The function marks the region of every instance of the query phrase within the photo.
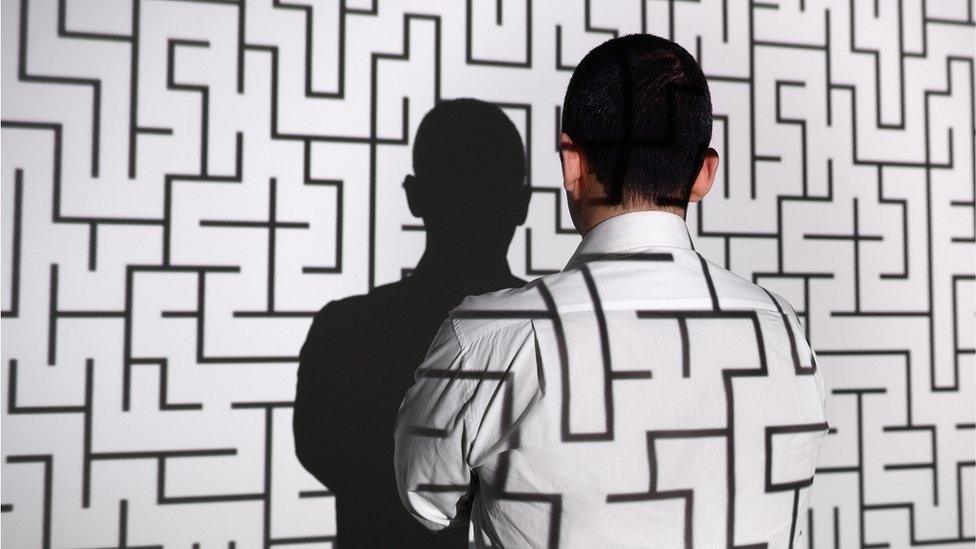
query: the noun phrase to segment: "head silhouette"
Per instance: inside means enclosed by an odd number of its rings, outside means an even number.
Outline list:
[[[465,98],[439,102],[422,120],[416,134],[413,150],[414,174],[406,176],[404,184],[410,209],[415,216],[423,218],[429,239],[455,241],[480,246],[487,246],[495,251],[506,250],[517,226],[525,222],[530,194],[529,188],[525,183],[525,155],[521,137],[511,120],[495,105],[475,99]]]

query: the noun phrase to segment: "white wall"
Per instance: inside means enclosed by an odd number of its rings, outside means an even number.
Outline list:
[[[2,33],[2,409],[2,542],[10,547],[147,545],[255,548],[288,539],[326,546],[334,532],[333,501],[293,458],[291,412],[297,353],[313,314],[324,302],[397,279],[416,262],[424,246],[399,184],[410,169],[410,146],[417,124],[438,98],[473,97],[502,104],[527,142],[534,193],[528,221],[510,246],[514,273],[529,278],[562,266],[579,238],[557,230],[556,112],[575,61],[613,33],[649,32],[674,38],[699,58],[711,84],[716,120],[713,144],[724,162],[713,192],[688,218],[702,254],[787,297],[801,314],[828,384],[830,424],[808,516],[817,548],[887,542],[892,548],[931,540],[974,542],[974,217],[974,7],[964,1],[821,0],[658,2],[524,0],[497,2],[448,0],[284,2],[276,8],[271,1],[71,0],[3,0]],[[269,208],[273,196],[281,228],[269,263]],[[374,237],[370,238],[370,199],[375,200]]]

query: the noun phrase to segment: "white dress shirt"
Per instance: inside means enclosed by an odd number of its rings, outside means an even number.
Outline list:
[[[440,327],[400,407],[395,434],[395,470],[400,498],[414,516],[432,531],[472,523],[478,547],[665,547],[798,546],[821,441],[827,431],[824,383],[793,307],[785,299],[703,258],[695,251],[683,218],[664,211],[629,212],[607,219],[588,231],[563,271],[539,278],[522,287],[464,298]]]

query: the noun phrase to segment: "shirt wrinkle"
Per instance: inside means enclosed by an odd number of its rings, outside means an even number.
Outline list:
[[[828,435],[826,391],[815,353],[789,300],[697,255],[684,219],[674,213],[629,212],[605,220],[587,232],[563,270],[535,279],[522,288],[469,296],[450,312],[451,330],[441,330],[419,368],[455,372],[451,375],[419,377],[406,396],[397,421],[395,470],[401,495],[423,485],[441,488],[427,491],[410,511],[430,528],[443,510],[454,514],[471,486],[478,546],[586,548],[635,546],[681,547],[690,538],[696,548],[741,544],[786,547],[799,536],[823,439]],[[658,250],[662,255],[617,257],[613,254]],[[728,486],[737,490],[729,510]],[[445,345],[456,345],[457,353],[446,352]]]

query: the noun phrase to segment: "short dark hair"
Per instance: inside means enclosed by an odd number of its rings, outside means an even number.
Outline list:
[[[598,179],[607,186],[611,202],[618,203],[622,200],[625,187],[656,205],[687,207],[691,187],[702,165],[712,132],[712,110],[708,84],[699,65],[689,52],[675,42],[650,34],[630,34],[606,41],[589,52],[576,67],[567,88],[561,116],[562,131],[569,135],[590,161]]]

